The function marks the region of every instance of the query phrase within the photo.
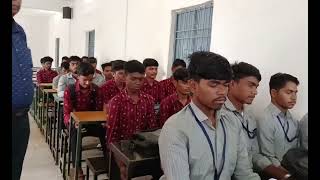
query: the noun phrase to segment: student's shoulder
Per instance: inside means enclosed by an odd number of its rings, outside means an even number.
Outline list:
[[[145,102],[149,102],[150,104],[150,102],[154,103],[154,98],[150,95],[142,91],[140,91],[140,96]]]
[[[109,104],[118,105],[120,105],[122,101],[123,102],[125,99],[124,95],[125,96],[121,91],[120,93],[119,93],[112,98],[110,99]]]
[[[188,106],[185,106],[184,108],[179,111],[168,118],[164,126],[168,126],[178,128],[182,128],[182,130],[184,126],[188,126],[190,123],[190,117],[192,117],[192,116],[188,109]]]

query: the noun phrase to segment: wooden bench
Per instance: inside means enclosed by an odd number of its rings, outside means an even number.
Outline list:
[[[91,158],[87,158],[86,161],[86,179],[89,180],[89,168],[92,173],[93,171],[94,179],[95,180],[97,180],[97,178],[99,175],[107,173],[108,168],[108,161],[103,157],[95,157]]]

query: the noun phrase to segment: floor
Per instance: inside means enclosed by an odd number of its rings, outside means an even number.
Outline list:
[[[48,145],[45,141],[44,137],[41,133],[35,122],[31,116],[29,116],[30,122],[30,137],[28,146],[24,162],[23,170],[22,171],[21,180],[63,180],[62,175],[60,171],[58,166],[56,166],[52,155]],[[107,175],[101,175],[97,178],[100,180],[103,179],[107,179]],[[81,167],[85,167],[85,163],[83,163]],[[90,179],[93,179],[93,176],[90,176]],[[84,171],[85,173],[85,168]]]

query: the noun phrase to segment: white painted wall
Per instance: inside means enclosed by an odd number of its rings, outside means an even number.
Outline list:
[[[259,68],[262,74],[262,79],[259,89],[259,93],[254,102],[255,111],[258,113],[270,102],[269,88],[268,84],[271,76],[278,72],[283,72],[291,74],[297,77],[300,82],[297,104],[292,112],[301,118],[308,110],[308,21],[308,14],[307,1],[297,0],[285,0],[279,1],[275,0],[263,1],[258,1],[244,0],[240,1],[230,0],[216,0],[214,6],[212,43],[211,50],[220,54],[228,58],[231,63],[235,61],[245,61],[254,65]]]
[[[70,20],[62,19],[62,13],[60,12],[49,11],[41,10],[26,8],[21,8],[20,12],[14,17],[17,22],[23,27],[26,33],[27,37],[27,42],[32,54],[33,64],[36,68],[41,66],[40,59],[45,56],[50,56],[55,60],[55,39],[59,37],[60,39],[60,58],[65,55],[68,56],[69,52],[69,41]],[[53,67],[55,67],[55,63],[53,63]]]

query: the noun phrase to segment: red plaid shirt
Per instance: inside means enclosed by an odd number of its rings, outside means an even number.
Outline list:
[[[147,79],[145,78],[142,86],[141,87],[141,91],[142,91],[147,94],[148,94],[154,98],[155,102],[156,103],[160,102],[159,95],[161,91],[160,90],[159,86],[159,82],[155,80],[154,79],[152,85],[149,84]]]
[[[127,95],[127,91],[125,90],[120,92],[117,96],[110,100],[109,105],[108,114],[109,118],[107,122],[108,125],[107,130],[107,143],[116,142],[122,140],[130,139],[134,133],[143,130],[153,129],[158,127],[158,124],[155,118],[154,105],[154,101],[152,97],[140,91],[138,103],[137,101],[136,105],[133,100]]]
[[[58,74],[57,72],[50,69],[51,70],[48,70],[42,69],[38,71],[36,75],[37,77],[37,83],[52,83],[54,76],[55,78]]]
[[[167,97],[168,96],[176,92],[176,89],[172,81],[173,81],[173,79],[171,76],[170,78],[160,81],[159,84],[161,90],[160,97],[160,101],[161,101]]]
[[[74,111],[101,111],[102,109],[102,101],[101,94],[100,94],[98,86],[94,84],[92,84],[89,91],[83,94],[80,90],[80,85],[78,81],[76,81],[75,85],[76,103],[76,107],[73,107],[69,85],[65,90],[64,93],[64,110],[63,108],[64,114],[64,122],[67,127],[70,121],[70,113]],[[90,106],[93,100],[91,97],[91,93],[94,89],[95,90],[97,95],[95,101],[96,107],[92,107]]]
[[[108,104],[109,101],[115,96],[120,93],[120,89],[118,88],[114,79],[110,79],[112,80],[107,81],[105,84],[100,87],[100,89],[102,96],[103,102],[104,104]]]
[[[175,93],[171,95],[162,100],[160,106],[160,127],[162,127],[167,119],[171,116],[179,111],[188,104],[190,103],[191,99],[192,98],[188,97],[188,100],[186,104],[184,105],[179,101],[177,93]]]

